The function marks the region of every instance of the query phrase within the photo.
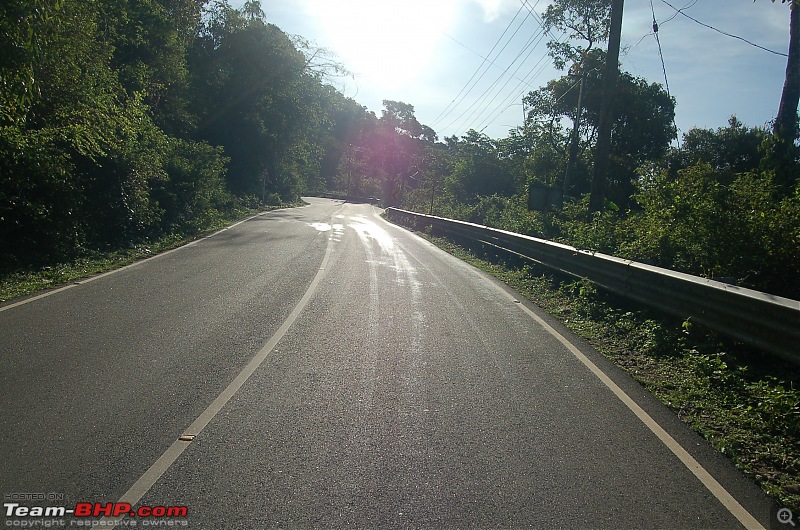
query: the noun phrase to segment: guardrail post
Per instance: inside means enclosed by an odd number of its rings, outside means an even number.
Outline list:
[[[599,253],[585,251],[566,245],[471,223],[389,208],[386,215],[394,221],[414,227],[430,225],[439,233],[467,242],[468,246],[475,243],[508,252],[577,278],[586,278],[607,290],[648,306],[683,319],[689,318],[704,326],[800,365],[800,301],[776,296],[707,279]]]

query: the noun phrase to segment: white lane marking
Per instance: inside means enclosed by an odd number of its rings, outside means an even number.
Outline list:
[[[561,334],[524,304],[516,302],[515,306],[520,308],[560,342],[604,384],[659,439],[701,482],[746,529],[766,530],[763,526],[692,456],[644,410],[623,390],[569,340]],[[517,301],[497,284],[491,282],[496,288],[512,301]]]
[[[141,260],[132,263],[123,267],[82,279],[76,279],[69,284],[16,302],[5,305],[0,307],[1,312],[45,298],[75,287],[78,285],[83,285],[100,279],[113,274],[136,267],[155,259],[163,257],[178,251],[195,245],[200,241],[211,238],[219,234],[235,227],[243,223],[267,213],[271,213],[280,210],[272,210],[268,212],[262,212],[242,220],[207,236],[192,241],[186,244]]]
[[[513,305],[521,309],[563,345],[603,383],[644,424],[720,502],[746,529],[765,530],[764,526],[757,520],[692,456],[622,389],[572,343],[569,339],[562,335],[523,303],[521,303],[493,280],[490,284],[512,302],[518,302]],[[411,234],[430,247],[450,255],[438,247],[407,230],[391,223],[375,214],[380,219],[389,226],[394,226]],[[478,274],[483,275],[477,269],[471,268]]]
[[[202,431],[244,384],[263,362],[287,332],[299,316],[312,297],[323,277],[332,252],[333,244],[329,238],[324,257],[316,274],[303,296],[280,327],[236,377],[192,423],[181,434],[196,436]],[[117,503],[127,503],[133,506],[144,496],[190,444],[191,442],[177,439],[157,460],[122,496]],[[100,524],[110,525],[121,520],[126,516],[122,515],[117,517],[102,518]]]

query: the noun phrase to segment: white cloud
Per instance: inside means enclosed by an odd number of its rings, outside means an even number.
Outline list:
[[[492,22],[500,17],[507,12],[512,10],[518,10],[520,6],[519,0],[467,0],[470,2],[474,2],[481,6],[484,12],[484,22]],[[530,6],[534,6],[532,2]]]

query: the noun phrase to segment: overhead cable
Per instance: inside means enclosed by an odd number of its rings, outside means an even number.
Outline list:
[[[485,72],[470,86],[472,82],[492,55],[495,50],[511,27],[516,19],[522,11],[523,7],[521,6],[502,34],[495,43],[489,53],[455,97],[433,121],[430,125],[432,127],[445,117],[451,113],[453,108],[459,104],[469,93],[485,74]]]
[[[724,31],[696,19],[687,14],[681,9],[676,8],[671,4],[665,0],[660,0],[665,4],[683,16],[702,26],[710,29],[729,37],[740,40],[750,45],[776,55],[788,57],[788,54],[776,51],[754,43],[744,38]]]

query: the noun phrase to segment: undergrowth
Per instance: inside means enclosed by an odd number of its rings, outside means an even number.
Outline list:
[[[591,281],[560,278],[542,268],[488,255],[478,257],[475,253],[444,239],[421,234],[448,252],[495,276],[561,321],[595,348],[622,368],[706,439],[716,449],[729,457],[744,474],[757,482],[765,492],[786,507],[800,512],[800,370],[796,367],[718,335],[689,321],[676,320],[654,311],[636,307],[624,300],[598,291]]]
[[[193,240],[203,237],[236,221],[263,211],[303,204],[301,203],[263,207],[256,209],[240,209],[229,215],[221,215],[207,221],[203,227],[190,233],[171,234],[156,240],[143,241],[125,248],[97,250],[85,250],[80,257],[53,263],[36,269],[11,271],[0,275],[0,303],[47,289],[56,288],[77,280],[126,266],[134,262],[183,245]]]

